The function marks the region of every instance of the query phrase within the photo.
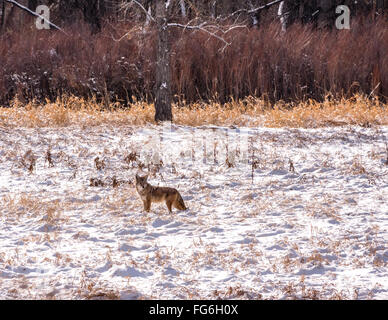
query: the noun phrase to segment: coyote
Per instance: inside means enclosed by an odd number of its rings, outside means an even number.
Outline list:
[[[179,192],[175,188],[165,187],[155,187],[151,185],[147,182],[148,175],[141,177],[136,174],[136,189],[142,200],[144,205],[144,210],[148,212],[150,211],[152,201],[153,202],[165,202],[170,213],[172,213],[172,205],[179,210],[185,210],[187,209],[183,200]]]

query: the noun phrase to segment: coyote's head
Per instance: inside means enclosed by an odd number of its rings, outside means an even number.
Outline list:
[[[142,177],[137,174],[136,175],[136,185],[137,187],[141,187],[143,190],[147,185],[147,181],[148,175],[144,176],[145,177]]]

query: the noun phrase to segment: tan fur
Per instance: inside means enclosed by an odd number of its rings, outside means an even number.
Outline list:
[[[136,189],[142,200],[144,205],[144,210],[148,212],[150,211],[152,201],[153,202],[165,202],[170,213],[172,213],[172,206],[179,210],[185,210],[187,209],[183,200],[179,192],[175,188],[165,187],[155,187],[149,184],[147,181],[148,176],[142,177],[136,175]]]

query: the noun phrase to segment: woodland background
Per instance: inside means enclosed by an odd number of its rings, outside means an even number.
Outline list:
[[[281,12],[278,4],[252,14],[248,11],[273,1],[201,1],[197,0],[183,1],[175,0],[169,21],[185,24],[193,21],[197,24],[207,21],[220,25],[244,24],[246,28],[237,28],[222,37],[231,44],[223,50],[225,43],[199,30],[184,30],[180,28],[170,28],[169,35],[171,50],[171,87],[175,102],[212,101],[224,102],[249,96],[262,97],[271,102],[282,100],[289,101],[321,100],[328,97],[350,97],[357,93],[376,96],[385,101],[388,95],[388,1],[355,1],[341,0],[285,1]],[[0,105],[7,107],[16,96],[21,102],[51,100],[64,95],[74,95],[85,98],[95,97],[107,104],[117,102],[124,106],[136,100],[151,101],[155,98],[155,73],[157,38],[156,27],[147,20],[147,15],[138,4],[154,13],[155,1],[125,1],[81,0],[59,1],[20,0],[19,2],[34,11],[38,4],[46,4],[50,9],[50,20],[62,28],[66,34],[57,30],[38,30],[35,26],[35,18],[4,0],[0,0]],[[335,29],[336,5],[347,4],[351,10],[351,30],[339,30]]]

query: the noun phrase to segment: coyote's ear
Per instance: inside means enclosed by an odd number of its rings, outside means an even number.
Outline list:
[[[148,178],[148,174],[143,177],[145,181],[146,179],[146,182]]]
[[[140,178],[138,175],[137,173],[135,177],[136,177],[136,180],[139,180]]]

